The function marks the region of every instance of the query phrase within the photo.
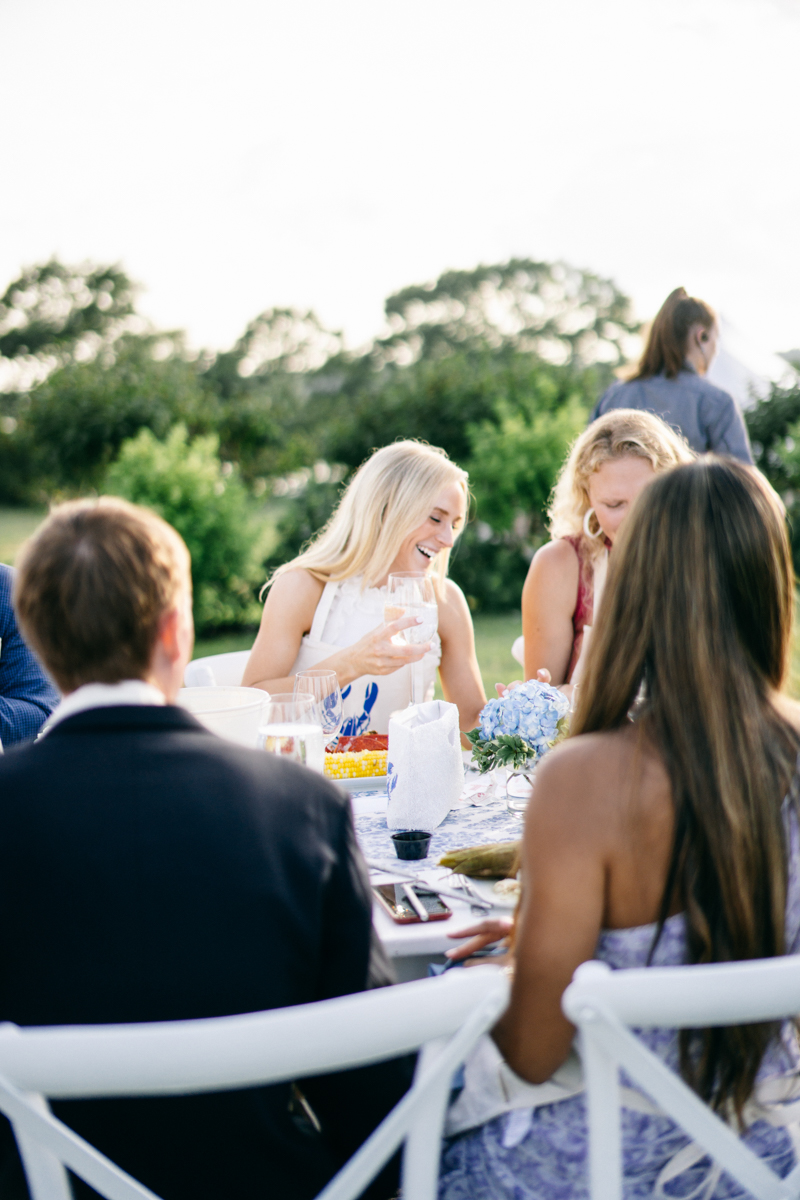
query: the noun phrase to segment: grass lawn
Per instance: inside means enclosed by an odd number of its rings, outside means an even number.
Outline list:
[[[46,508],[16,508],[0,507],[0,562],[12,565],[22,544],[34,531],[46,515]]]

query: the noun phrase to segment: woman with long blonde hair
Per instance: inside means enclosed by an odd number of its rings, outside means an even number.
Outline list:
[[[362,465],[346,489],[334,514],[305,550],[274,573],[243,683],[273,692],[291,691],[295,672],[312,667],[336,671],[345,701],[345,733],[387,732],[389,715],[409,703],[411,691],[409,664],[422,660],[425,694],[431,698],[438,667],[445,698],[458,705],[462,731],[474,728],[485,697],[475,654],[472,621],[462,591],[446,576],[450,551],[466,520],[468,501],[468,477],[442,450],[409,439],[379,449]],[[433,583],[438,609],[438,634],[421,646],[396,644],[395,636],[415,622],[411,616],[387,624],[383,619],[388,575],[407,571],[428,573]]]
[[[539,677],[560,685],[577,683],[583,670],[582,651],[600,601],[611,547],[636,495],[658,474],[694,457],[685,442],[661,420],[649,413],[623,409],[611,412],[591,424],[576,440],[557,480],[548,514],[551,540],[534,555],[524,586],[522,597],[523,646],[515,642],[514,656],[524,664],[526,679]]]
[[[492,1093],[492,1073],[504,1072],[506,1090],[471,1128],[467,1103],[456,1102],[448,1124],[454,1139],[445,1150],[440,1200],[550,1200],[587,1195],[587,1132],[582,1080],[577,1062],[567,1063],[575,1031],[561,1010],[561,997],[579,964],[594,957],[618,968],[740,961],[800,953],[800,709],[780,694],[788,674],[794,609],[794,574],[782,503],[761,475],[733,460],[705,458],[661,475],[642,492],[615,548],[604,601],[569,739],[543,760],[527,812],[521,852],[523,889],[516,920],[514,981],[509,1009],[495,1028],[475,1101]],[[689,1030],[647,1029],[638,1035],[712,1107],[727,1117],[781,1178],[793,1168],[800,1142],[800,1048],[794,1023]],[[683,1133],[626,1081],[623,1097],[624,1196],[733,1196],[702,1151],[694,1154]],[[498,935],[488,926],[471,930],[470,951]]]

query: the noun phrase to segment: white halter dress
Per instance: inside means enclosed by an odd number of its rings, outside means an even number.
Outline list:
[[[309,669],[338,651],[352,645],[384,622],[384,606],[387,588],[362,588],[363,576],[358,576],[339,582],[330,582],[326,584],[316,610],[310,632],[303,638],[292,672]],[[388,675],[359,677],[342,690],[345,718],[341,733],[350,736],[366,733],[369,729],[386,735],[390,714],[406,707],[411,700],[411,666],[407,665]],[[431,640],[432,649],[422,658],[425,701],[433,698],[436,674],[441,658],[441,642],[436,633]]]

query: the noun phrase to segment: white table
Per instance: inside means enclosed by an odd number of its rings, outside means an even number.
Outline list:
[[[478,787],[485,791],[487,781],[469,784],[457,806],[433,833],[428,857],[418,863],[397,860],[386,823],[386,793],[355,794],[352,799],[357,836],[366,858],[380,862],[381,866],[416,872],[428,882],[447,886],[445,868],[438,865],[439,858],[448,850],[465,846],[515,840],[521,837],[522,823],[521,815],[509,813],[503,796],[475,806],[470,803],[470,795]],[[446,902],[454,913],[448,920],[400,925],[392,921],[376,901],[373,908],[373,924],[402,981],[425,976],[429,962],[443,962],[444,951],[457,943],[446,935],[482,920],[482,915],[471,911],[469,899],[461,901],[447,898]],[[510,916],[509,907],[498,906],[486,912],[486,916]],[[375,882],[389,881],[389,876],[375,876]]]

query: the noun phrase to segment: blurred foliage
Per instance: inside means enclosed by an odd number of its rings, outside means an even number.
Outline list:
[[[464,466],[473,452],[472,426],[479,423],[497,424],[505,414],[518,412],[529,417],[536,411],[553,412],[576,396],[590,409],[606,378],[594,369],[579,371],[572,367],[555,367],[528,353],[505,351],[495,356],[483,351],[454,353],[442,359],[426,360],[407,368],[390,368],[373,377],[350,379],[336,395],[315,397],[309,404],[309,412],[321,428],[321,457],[355,468],[377,447],[402,437],[415,437],[444,448],[453,459]]]
[[[341,353],[341,336],[324,330],[313,313],[276,307],[258,315],[231,350],[215,355],[202,372],[203,383],[217,399],[215,429],[219,432],[222,456],[237,463],[247,482],[286,474],[313,462],[318,456],[318,435],[307,409],[310,393],[308,378],[334,355]]]
[[[228,626],[239,626],[257,622],[260,612],[255,593],[260,574],[253,554],[256,539],[247,492],[233,470],[227,470],[218,457],[218,438],[213,434],[189,440],[185,426],[178,425],[160,442],[149,429],[141,429],[136,437],[123,443],[118,456],[105,475],[105,491],[153,509],[178,530],[186,543],[192,558],[195,624],[198,632]]]
[[[94,266],[68,267],[54,259],[47,263],[26,269],[8,287],[0,300],[0,356],[7,359],[24,359],[45,354],[60,359],[97,349],[100,343],[109,339],[125,319],[133,314],[134,286],[124,272],[116,266]]]
[[[768,398],[760,401],[744,415],[751,442],[755,463],[782,497],[787,509],[795,570],[800,573],[800,383],[788,388],[773,384]]]
[[[179,334],[154,331],[134,312],[135,287],[119,267],[49,263],[25,271],[0,301],[0,365],[13,386],[0,393],[0,502],[29,503],[100,488],[107,478],[125,494],[156,507],[182,531],[195,556],[198,626],[205,629],[253,619],[253,567],[244,550],[253,542],[247,519],[258,498],[274,496],[280,509],[276,541],[261,568],[266,573],[295,554],[327,519],[348,477],[375,448],[411,436],[442,447],[472,475],[475,521],[460,539],[451,568],[475,610],[515,608],[532,552],[545,536],[543,512],[562,455],[617,365],[629,355],[638,328],[626,297],[610,281],[567,265],[519,260],[444,274],[435,282],[405,288],[386,300],[387,331],[358,353],[345,350],[341,334],[325,329],[311,311],[274,307],[258,315],[229,350],[191,355]]]
[[[374,343],[373,355],[381,365],[390,362],[403,366],[418,360],[438,357],[470,346],[499,351],[507,349],[533,354],[549,363],[582,367],[603,363],[616,368],[629,358],[627,342],[641,327],[632,317],[630,300],[620,292],[612,281],[560,262],[550,263],[515,258],[506,263],[445,272],[433,283],[407,287],[389,297],[384,305],[390,332]]]
[[[38,498],[57,493],[77,493],[98,487],[108,464],[116,457],[123,442],[144,427],[161,439],[177,421],[182,420],[194,426],[209,424],[208,400],[192,364],[173,351],[161,359],[153,357],[163,346],[164,338],[124,335],[110,348],[89,362],[70,362],[51,373],[44,382],[20,398],[16,406],[16,441],[27,449]]]
[[[311,475],[298,494],[290,499],[277,523],[277,540],[269,555],[264,559],[263,567],[267,577],[278,567],[296,555],[303,547],[323,526],[333,511],[340,498],[344,484],[332,480],[318,481]]]

